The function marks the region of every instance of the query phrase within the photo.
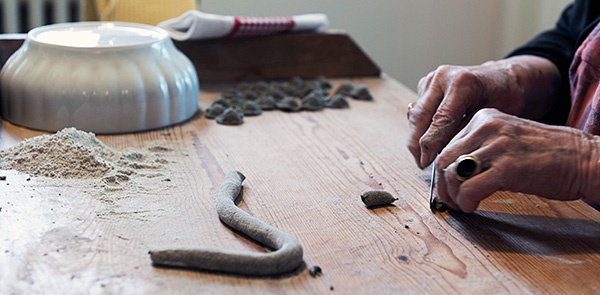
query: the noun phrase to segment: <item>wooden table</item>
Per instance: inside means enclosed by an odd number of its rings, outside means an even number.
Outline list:
[[[103,196],[88,193],[100,180],[83,180],[77,185],[62,185],[60,179],[34,177],[12,170],[0,171],[7,178],[0,183],[0,294],[54,293],[59,294],[107,293],[112,294],[502,294],[600,294],[600,213],[580,201],[557,202],[517,193],[500,192],[483,202],[479,210],[472,214],[452,213],[431,214],[428,203],[429,172],[418,170],[406,148],[407,132],[406,105],[417,96],[402,84],[384,74],[380,77],[350,79],[354,83],[366,83],[375,97],[373,102],[352,100],[350,109],[292,113],[272,111],[257,117],[248,117],[242,126],[223,126],[200,115],[181,125],[164,129],[125,135],[97,136],[114,149],[164,147],[169,169],[150,187],[132,189],[127,198],[106,200],[112,196],[108,190]],[[221,224],[214,210],[214,199],[224,174],[234,168],[247,175],[241,208],[258,218],[296,236],[303,246],[305,267],[292,274],[274,278],[252,278],[212,273],[152,267],[148,249],[166,246],[218,247],[251,251],[266,251]],[[395,205],[372,210],[364,207],[359,196],[365,189],[385,189],[399,198]],[[1,121],[0,148],[9,148],[30,137],[44,134]],[[229,85],[225,83],[203,83],[199,100],[206,107]],[[312,277],[307,270],[316,264],[323,269],[322,276]],[[349,79],[333,79],[336,85]]]

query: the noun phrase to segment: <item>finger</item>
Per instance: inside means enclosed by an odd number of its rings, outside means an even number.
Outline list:
[[[409,150],[417,162],[418,166],[422,169],[430,165],[430,162],[423,166],[421,160],[422,147],[420,143],[421,138],[428,128],[436,111],[439,104],[442,100],[444,94],[440,87],[433,85],[426,91],[425,96],[421,96],[412,109],[409,118],[409,139],[408,146]]]
[[[409,150],[415,159],[418,165],[422,170],[429,165],[425,166],[420,164],[421,152],[421,147],[419,143],[420,138],[425,132],[429,126],[431,119],[444,95],[443,90],[445,86],[440,84],[446,80],[444,76],[445,71],[443,67],[440,67],[434,71],[429,72],[427,75],[419,80],[417,91],[419,99],[414,104],[409,116],[409,140],[407,144]],[[435,103],[431,106],[427,106],[432,104],[428,101],[432,101]]]
[[[455,167],[456,165],[454,163],[447,167],[443,170],[444,178],[443,180],[448,200],[447,202],[451,202],[455,204],[456,204],[453,199],[454,199],[458,192],[458,188],[460,184],[456,177],[455,171]]]
[[[439,105],[436,110],[430,125],[420,139],[421,158],[420,163],[424,167],[430,164],[433,159],[450,141],[462,127],[466,125],[465,115],[470,107],[471,100],[469,97],[473,95],[470,89],[466,89],[463,87],[451,87],[443,100]]]
[[[438,156],[436,161],[441,167],[445,168],[452,164],[459,156],[466,154],[473,154],[474,151],[484,147],[489,148],[494,140],[498,135],[498,126],[506,123],[502,122],[491,122],[489,115],[492,110],[485,109],[476,113],[472,118],[464,117],[462,124],[466,124],[450,141]],[[490,154],[490,160],[494,158],[494,153],[502,153],[502,151],[497,151],[489,151],[477,156],[485,157]]]
[[[437,188],[436,186],[437,195],[442,201],[445,204],[449,207],[455,210],[459,210],[459,208],[454,202],[450,196],[447,185],[449,183],[446,178],[445,171],[444,169],[441,169],[437,171],[436,176],[436,182]]]
[[[506,183],[502,171],[506,170],[502,164],[506,157],[499,151],[495,145],[486,145],[468,154],[476,158],[480,166],[481,172],[463,181],[460,181],[461,177],[458,176],[457,171],[458,162],[456,160],[446,167],[444,171],[445,176],[446,188],[449,199],[460,208],[463,212],[472,212],[478,207],[480,202],[496,191],[504,188],[502,184]],[[437,162],[441,165],[440,161]]]
[[[499,171],[493,167],[471,178],[460,184],[457,195],[453,199],[463,212],[471,213],[476,210],[482,200],[488,197],[501,188],[499,180],[501,177]]]
[[[430,72],[424,77],[419,80],[417,88],[417,93],[420,98],[430,86],[431,82],[432,81],[435,74],[435,71],[431,71],[433,72]]]

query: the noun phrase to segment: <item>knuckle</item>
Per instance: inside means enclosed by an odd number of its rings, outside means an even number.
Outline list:
[[[477,118],[476,119],[483,128],[489,131],[495,131],[503,135],[509,135],[521,133],[519,124],[515,124],[515,119],[520,120],[510,115],[505,114],[495,109],[487,108],[489,109],[482,109],[476,114]]]
[[[436,68],[435,72],[438,73],[447,73],[452,71],[458,67],[450,65],[449,65],[443,64],[445,65],[440,65]]]
[[[492,65],[498,61],[493,60],[489,60],[484,62],[480,65],[483,66],[488,66]]]
[[[427,76],[420,79],[417,85],[418,95],[421,96],[425,91],[429,84],[430,84],[431,76]]]
[[[457,123],[457,120],[452,117],[446,110],[440,108],[434,115],[432,119],[432,125],[439,128],[443,128],[447,129],[448,127],[453,125]]]
[[[430,72],[424,77],[419,80],[417,87],[418,95],[421,96],[425,94],[429,89],[435,89],[441,87],[438,85],[442,83],[446,80],[445,76],[444,71],[440,71],[439,67],[435,70]]]
[[[499,121],[501,120],[500,116],[501,114],[496,109],[490,108],[483,108],[475,113],[473,117],[473,120],[481,123],[488,124],[494,124],[494,121]]]
[[[432,76],[433,76],[433,72],[428,73],[425,77],[424,75],[419,81],[419,85],[426,83],[431,80]]]
[[[452,76],[455,71],[457,68],[456,66],[448,65],[439,65],[436,69],[428,74],[429,79],[440,81],[441,80],[447,80],[447,77]]]
[[[453,76],[454,78],[455,83],[462,85],[469,85],[473,87],[480,87],[481,85],[481,81],[477,74],[474,73],[474,72],[463,69],[458,69],[460,70],[455,70],[455,72]]]

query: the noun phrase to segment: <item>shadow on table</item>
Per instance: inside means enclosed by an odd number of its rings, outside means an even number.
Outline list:
[[[452,218],[446,218],[447,223],[473,243],[487,250],[504,252],[523,253],[542,255],[552,255],[586,253],[600,253],[600,223],[595,221],[579,219],[574,219],[533,215],[524,215],[485,211],[476,211],[475,213],[469,214],[454,212],[449,213]]]

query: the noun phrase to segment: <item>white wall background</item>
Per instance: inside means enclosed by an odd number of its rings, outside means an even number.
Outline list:
[[[326,13],[331,23],[330,28],[345,30],[381,68],[385,72],[415,90],[419,79],[441,64],[452,64],[463,65],[478,64],[488,60],[501,58],[513,48],[525,42],[539,32],[553,26],[563,8],[572,1],[565,0],[376,0],[241,0],[201,0],[201,10],[207,12],[232,15],[264,16],[273,15],[289,15],[316,12]]]

